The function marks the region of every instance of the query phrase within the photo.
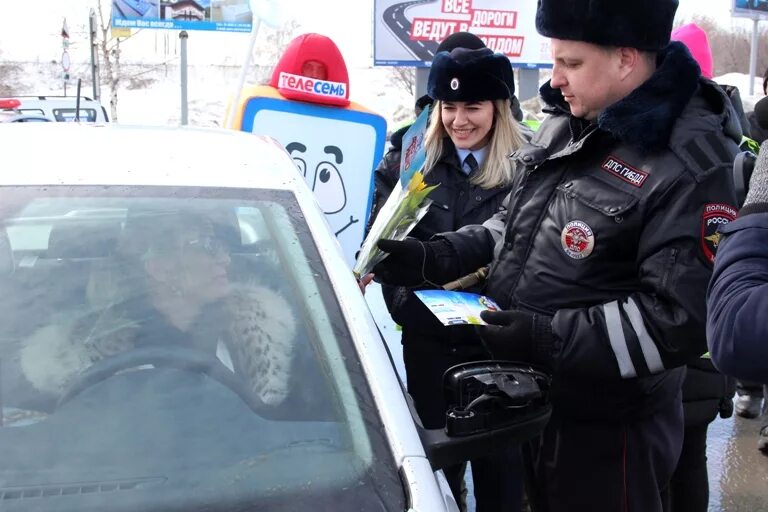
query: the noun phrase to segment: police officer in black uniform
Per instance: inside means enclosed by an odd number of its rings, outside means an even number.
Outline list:
[[[467,33],[454,33],[441,43],[431,68],[428,81],[429,96],[435,100],[425,138],[426,159],[424,177],[426,184],[439,186],[429,194],[434,204],[410,233],[416,239],[427,240],[437,233],[483,222],[499,211],[512,183],[512,165],[505,156],[523,145],[524,139],[512,114],[514,83],[512,68],[507,58],[488,49],[477,36]],[[469,361],[489,359],[489,355],[472,326],[444,327],[409,288],[383,285],[382,291],[389,313],[402,329],[402,342],[407,388],[420,419],[426,428],[439,428],[445,425],[446,410],[451,406],[445,401],[442,377],[447,368]],[[513,512],[521,510],[523,479],[520,452],[518,446],[507,446],[488,457],[471,460],[477,512]],[[373,218],[398,182],[400,170],[380,166],[377,171]],[[466,493],[464,482],[465,464],[444,468],[445,476],[460,507],[464,510]],[[429,283],[422,283],[424,289],[435,288]]]
[[[380,281],[404,285],[448,281],[491,263],[484,291],[505,310],[482,314],[488,325],[479,329],[483,341],[497,358],[532,362],[551,369],[553,416],[539,440],[530,446],[531,498],[537,511],[662,511],[667,486],[681,450],[683,431],[681,388],[685,365],[705,352],[705,296],[718,239],[717,228],[733,219],[736,212],[730,169],[742,135],[737,118],[721,87],[701,78],[698,66],[682,43],[668,41],[678,0],[538,0],[536,23],[539,33],[552,39],[553,75],[540,91],[550,115],[530,142],[512,155],[517,172],[503,211],[484,223],[437,235],[430,240],[380,241],[378,246],[391,254],[373,270]]]

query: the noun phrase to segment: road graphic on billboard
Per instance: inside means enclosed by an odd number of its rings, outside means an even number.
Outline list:
[[[537,35],[534,24],[536,4],[526,0],[410,0],[374,0],[374,56],[376,65],[427,66],[434,57],[439,42],[452,33],[466,31],[477,34],[492,51],[507,55],[515,66],[534,67],[545,67],[551,65],[548,39]]]

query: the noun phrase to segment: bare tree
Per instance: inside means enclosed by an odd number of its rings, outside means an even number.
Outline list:
[[[256,46],[253,57],[253,70],[251,74],[251,79],[253,83],[260,84],[265,84],[269,82],[275,66],[289,44],[294,38],[299,26],[298,22],[293,18],[279,28],[275,29],[268,28],[264,29],[266,33],[265,42]]]
[[[391,67],[389,75],[390,83],[395,86],[406,92],[411,96],[414,96],[415,92],[415,68],[409,67]]]
[[[103,0],[97,0],[98,31],[99,35],[97,42],[102,60],[100,68],[104,70],[103,77],[110,89],[110,108],[111,118],[114,123],[118,121],[117,107],[118,103],[118,93],[123,79],[120,60],[121,52],[120,46],[121,42],[120,37],[112,37],[109,17],[104,17],[105,10],[109,16],[109,11],[103,7]]]
[[[712,18],[701,16],[694,16],[692,20],[695,23],[707,33],[712,51],[715,76],[733,72],[746,73],[749,69],[751,42],[751,30],[739,27],[725,28]],[[768,28],[760,27],[758,37],[758,54],[757,71],[758,75],[762,75],[768,66]]]
[[[6,62],[2,59],[2,53],[0,50],[0,96],[11,96],[15,94],[15,89],[12,84],[18,81],[19,77],[22,70],[21,66],[16,63]]]

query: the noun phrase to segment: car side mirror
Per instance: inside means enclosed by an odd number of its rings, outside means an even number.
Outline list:
[[[519,363],[502,361],[480,361],[457,365],[447,370],[444,375],[446,399],[451,406],[446,415],[446,427],[442,429],[419,429],[421,440],[433,469],[439,469],[497,452],[499,444],[519,444],[537,436],[543,429],[550,417],[549,391],[551,380],[548,374],[539,368]]]

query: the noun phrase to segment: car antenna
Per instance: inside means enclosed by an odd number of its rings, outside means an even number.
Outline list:
[[[79,78],[78,77],[77,84],[76,108],[75,121],[75,122],[79,122],[80,120],[80,110],[81,88],[81,79]]]

